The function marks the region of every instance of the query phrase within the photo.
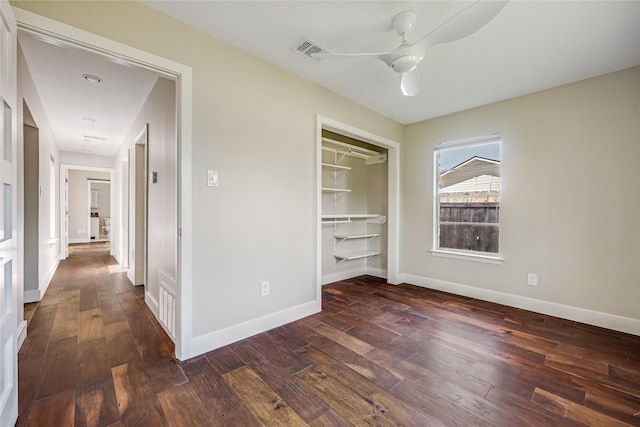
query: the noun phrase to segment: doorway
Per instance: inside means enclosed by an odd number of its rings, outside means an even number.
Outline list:
[[[60,214],[61,220],[61,258],[65,259],[68,255],[68,244],[87,243],[94,241],[107,241],[111,238],[100,238],[100,229],[104,224],[104,218],[109,218],[109,223],[112,216],[111,208],[113,200],[110,184],[114,174],[114,170],[110,168],[103,168],[78,165],[62,164],[60,174],[60,203],[61,209]],[[108,182],[108,190],[102,185]],[[93,195],[98,197],[93,204]],[[100,191],[94,193],[93,188]]]
[[[90,231],[89,239],[93,242],[105,242],[110,241],[111,231],[111,181],[104,179],[87,179],[87,186],[88,191],[87,198],[89,202],[88,210],[89,224],[88,228]]]
[[[192,214],[191,205],[191,139],[192,72],[191,68],[175,62],[105,38],[97,38],[88,32],[51,20],[42,20],[38,15],[16,8],[16,20],[20,29],[53,39],[60,43],[66,44],[96,53],[120,62],[124,61],[135,66],[140,66],[153,70],[175,82],[175,90],[177,110],[175,137],[177,137],[175,183],[176,193],[175,198],[177,202],[174,226],[178,236],[175,243],[176,265],[175,279],[177,292],[175,298],[176,329],[175,334],[176,356],[180,361],[191,357],[191,318],[189,314],[189,307],[191,299],[191,263],[192,255],[191,244],[193,231],[189,221],[182,222],[182,218],[190,218]]]
[[[348,215],[332,213],[331,216],[323,215],[323,193],[330,192],[334,193],[345,189],[323,187],[323,168],[332,166],[323,161],[323,146],[324,132],[340,135],[348,139],[359,141],[374,148],[379,147],[377,151],[366,150],[366,156],[376,155],[385,152],[386,156],[387,168],[387,196],[385,202],[387,211],[385,216],[387,240],[385,249],[386,255],[386,278],[388,283],[397,284],[401,282],[399,271],[399,184],[400,180],[399,172],[400,147],[399,143],[326,117],[318,116],[317,120],[316,153],[317,162],[316,169],[317,242],[316,261],[317,298],[321,302],[321,287],[323,283],[323,227],[330,222],[336,224],[352,221],[356,218],[371,221],[379,221],[380,215],[374,215],[375,218],[365,218],[361,215]],[[347,240],[355,235],[360,239],[364,235],[359,232],[348,236],[332,235],[331,240],[339,241]],[[340,152],[340,142],[333,144],[335,151]],[[337,256],[337,263],[348,258]],[[346,170],[338,165],[340,171]]]
[[[28,118],[28,108],[25,103],[23,108],[25,119],[23,126],[24,144],[24,248],[24,303],[38,302],[40,298],[39,281],[39,214],[39,141],[39,131],[34,122]]]

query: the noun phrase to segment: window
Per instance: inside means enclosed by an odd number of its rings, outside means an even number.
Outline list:
[[[491,257],[499,255],[499,216],[501,180],[500,168],[501,164],[500,135],[487,136],[440,144],[435,147],[435,199],[434,250]]]

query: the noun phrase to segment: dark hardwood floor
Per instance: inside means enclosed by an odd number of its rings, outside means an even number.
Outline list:
[[[43,300],[37,306],[29,324],[27,339],[19,354],[19,426],[291,426],[395,425],[416,426],[640,426],[640,337],[620,333],[485,302],[406,285],[391,286],[376,278],[363,277],[326,286],[323,293],[323,312],[178,364],[172,357],[173,345],[144,304],[142,288],[133,288],[103,246],[76,246],[67,261],[62,262]]]

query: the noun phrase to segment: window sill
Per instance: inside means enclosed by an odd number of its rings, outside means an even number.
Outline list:
[[[447,250],[437,249],[433,249],[435,250],[430,250],[431,254],[435,256],[449,258],[472,261],[476,262],[492,264],[502,264],[504,260],[500,255],[481,254],[474,252],[451,251]]]

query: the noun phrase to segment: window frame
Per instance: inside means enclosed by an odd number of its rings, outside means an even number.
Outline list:
[[[433,237],[431,254],[436,256],[480,262],[495,264],[501,264],[504,259],[502,255],[501,235],[500,231],[501,227],[501,216],[498,217],[498,244],[499,252],[485,252],[462,249],[450,248],[440,248],[440,202],[439,185],[440,181],[439,152],[445,150],[466,147],[471,147],[493,143],[500,143],[500,168],[502,177],[502,135],[498,133],[481,136],[446,142],[440,143],[435,145],[433,151],[433,187],[432,191],[433,199]],[[502,204],[502,196],[499,203]]]

